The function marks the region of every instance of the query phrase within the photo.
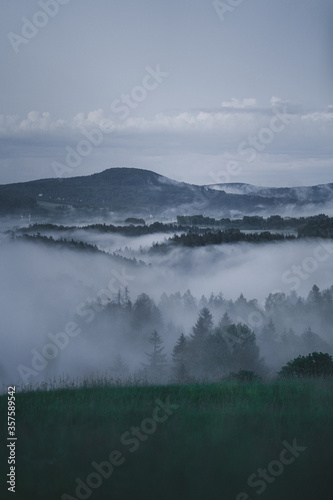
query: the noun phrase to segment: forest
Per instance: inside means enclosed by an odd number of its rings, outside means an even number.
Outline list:
[[[125,382],[132,380],[150,383],[192,383],[202,381],[220,381],[227,376],[242,371],[253,372],[257,377],[274,378],[283,365],[300,355],[307,355],[314,352],[333,353],[332,341],[324,340],[333,320],[333,287],[322,291],[314,284],[307,298],[303,299],[295,294],[271,294],[266,298],[264,310],[259,306],[256,300],[249,301],[241,294],[236,301],[225,299],[222,293],[196,299],[189,290],[182,295],[178,293],[168,295],[163,293],[157,305],[146,293],[141,293],[132,304],[128,288],[120,289],[114,299],[104,298],[80,308],[78,312],[81,319],[88,319],[97,309],[98,317],[93,330],[86,335],[94,335],[96,341],[108,331],[108,335],[127,348],[113,355],[113,361],[110,360],[110,372],[114,381]],[[134,349],[142,361],[131,369],[126,362],[128,351]],[[196,318],[192,327],[186,328],[181,324],[184,317]]]

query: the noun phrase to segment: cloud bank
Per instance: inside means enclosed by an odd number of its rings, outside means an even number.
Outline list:
[[[222,102],[220,108],[176,111],[171,113],[159,113],[151,118],[130,115],[124,120],[119,107],[117,112],[100,109],[85,113],[78,113],[70,119],[52,116],[49,112],[30,111],[25,117],[17,115],[0,115],[0,142],[2,146],[0,160],[0,182],[5,183],[22,181],[55,176],[51,163],[64,161],[68,147],[78,150],[82,141],[86,141],[86,151],[82,150],[83,160],[77,170],[70,172],[68,176],[85,175],[116,166],[147,168],[175,179],[199,184],[216,182],[214,176],[225,169],[231,161],[237,161],[242,168],[230,182],[248,182],[253,184],[279,186],[285,185],[285,176],[288,171],[289,185],[301,185],[331,182],[333,124],[333,106],[329,105],[324,109],[306,109],[277,97],[272,97],[268,106],[260,106],[254,98],[234,99]]]

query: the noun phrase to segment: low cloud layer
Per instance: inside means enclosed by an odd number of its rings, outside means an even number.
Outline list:
[[[82,160],[77,168],[69,171],[66,176],[86,175],[115,166],[130,166],[149,169],[178,180],[196,183],[215,183],[220,177],[221,183],[225,181],[232,162],[237,162],[239,169],[233,169],[229,182],[246,182],[259,185],[284,186],[288,175],[288,185],[305,185],[330,182],[332,162],[333,114],[332,104],[321,110],[301,108],[277,97],[273,97],[267,107],[259,106],[254,98],[236,99],[222,102],[220,108],[160,113],[151,118],[129,117],[121,120],[121,113],[112,113],[101,109],[86,113],[79,113],[70,120],[54,117],[48,112],[31,111],[26,117],[15,115],[0,115],[0,140],[2,147],[0,162],[0,182],[5,183],[22,181],[55,176],[54,161],[64,164],[68,148],[81,152]],[[81,142],[86,140],[86,149],[80,149]]]

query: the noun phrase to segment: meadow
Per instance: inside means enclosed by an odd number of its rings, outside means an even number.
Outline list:
[[[271,500],[325,499],[331,494],[331,470],[333,462],[333,379],[276,380],[268,382],[242,382],[228,381],[212,384],[150,386],[111,386],[105,382],[85,383],[80,386],[57,388],[41,387],[32,391],[28,390],[16,394],[17,461],[16,465],[17,485],[15,499],[20,500],[58,499],[153,500],[246,500],[260,498]],[[0,396],[0,409],[2,444],[0,452],[2,482],[7,469],[6,428],[7,396]],[[2,498],[13,498],[2,483]]]

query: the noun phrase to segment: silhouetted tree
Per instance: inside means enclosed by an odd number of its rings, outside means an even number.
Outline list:
[[[154,330],[151,335],[148,339],[148,343],[152,345],[152,351],[146,354],[149,360],[149,364],[143,364],[146,369],[147,374],[149,379],[153,381],[160,381],[163,377],[165,373],[165,369],[167,364],[166,357],[164,353],[163,341],[162,339],[156,330]]]
[[[178,381],[182,382],[188,378],[188,372],[186,367],[188,360],[188,342],[183,332],[178,339],[176,344],[173,349],[172,353],[172,357],[175,367],[175,371],[176,377]]]
[[[218,325],[219,328],[225,328],[231,325],[232,323],[232,321],[228,313],[229,312],[225,312]]]
[[[142,292],[137,298],[134,304],[133,309],[133,326],[140,329],[145,328],[157,328],[162,324],[161,314],[158,308],[155,304],[153,300],[146,294]]]
[[[318,306],[320,306],[322,303],[322,299],[320,290],[318,286],[314,284],[307,298],[307,303],[311,305]]]
[[[195,341],[203,341],[205,337],[207,337],[212,330],[213,326],[213,320],[212,315],[209,309],[206,307],[200,311],[198,319],[193,329],[193,334],[191,334],[191,338]]]

